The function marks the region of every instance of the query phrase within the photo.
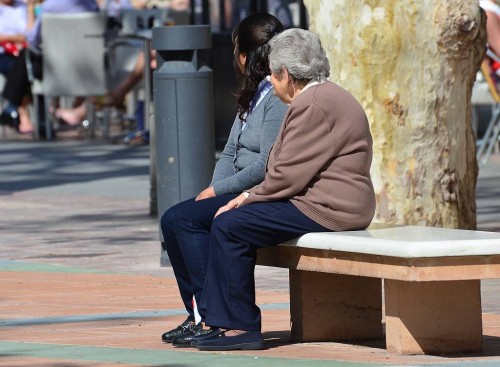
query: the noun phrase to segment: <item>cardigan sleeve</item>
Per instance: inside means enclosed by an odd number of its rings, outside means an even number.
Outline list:
[[[223,180],[235,174],[235,171],[233,165],[233,161],[236,150],[235,142],[237,134],[239,134],[240,125],[240,121],[237,115],[231,128],[231,130],[228,139],[220,156],[216,164],[213,174],[212,181],[210,186],[214,186],[215,183]]]
[[[243,203],[248,204],[253,202],[274,201],[290,198],[298,194],[314,183],[314,179],[319,179],[318,174],[321,170],[334,156],[334,142],[328,117],[323,110],[314,104],[310,104],[293,110],[288,114],[282,134],[281,144],[273,147],[271,152],[273,160],[270,158],[265,178],[262,184],[249,190],[249,196]]]
[[[231,193],[240,193],[260,183],[264,179],[266,162],[270,150],[280,129],[281,124],[287,108],[278,98],[271,97],[265,107],[264,118],[259,136],[259,153],[256,159],[249,165],[237,172],[221,180],[213,181],[213,187],[216,194],[219,195]],[[231,156],[231,165],[233,158]]]

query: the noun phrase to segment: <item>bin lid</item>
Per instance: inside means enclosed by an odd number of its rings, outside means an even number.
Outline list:
[[[157,80],[162,79],[171,79],[194,78],[211,78],[213,73],[211,69],[207,66],[203,66],[196,70],[191,65],[179,63],[165,63],[161,68],[154,71],[153,74],[153,79]]]
[[[209,25],[181,25],[177,26],[171,26],[153,27],[152,48],[156,50],[189,50],[206,49],[211,48],[212,44],[211,30]]]

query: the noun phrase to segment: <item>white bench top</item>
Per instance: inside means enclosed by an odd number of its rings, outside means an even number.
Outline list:
[[[500,255],[500,233],[490,232],[416,226],[398,226],[376,225],[366,230],[358,231],[311,233],[304,235],[298,239],[288,242],[283,245],[317,249],[351,252],[395,257],[408,258],[455,256]]]

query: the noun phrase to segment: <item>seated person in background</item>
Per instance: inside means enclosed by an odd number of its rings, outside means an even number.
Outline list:
[[[8,74],[13,64],[15,59],[19,54],[25,42],[26,38],[25,34],[33,25],[33,19],[29,22],[26,3],[19,0],[0,0],[0,73],[6,75]]]
[[[500,1],[492,0],[480,0],[479,3],[480,7],[484,10],[487,16],[487,22],[486,26],[487,30],[488,46],[487,57],[489,57],[491,63],[492,71],[498,74],[498,70],[500,69],[500,4],[499,6]]]
[[[112,106],[121,106],[125,96],[142,77],[143,64],[140,59],[144,59],[142,54],[138,58],[139,65],[135,66],[131,74],[100,102],[96,98],[93,102],[99,105]],[[120,22],[119,17],[121,9],[133,9],[135,6],[131,0],[95,0],[102,11],[106,12],[108,20],[107,23],[107,35],[108,41],[116,37],[120,27]],[[54,115],[63,122],[72,125],[78,125],[84,120],[87,114],[87,110],[84,98],[75,98],[72,108],[57,108]]]
[[[129,92],[142,80],[144,72],[144,64],[145,60],[143,51],[138,56],[133,70],[107,95],[101,100],[95,99],[95,104],[103,106],[110,106],[119,107],[123,105],[126,94]],[[55,113],[56,117],[63,120],[69,124],[77,124],[84,120],[87,113],[86,105],[82,102],[84,101],[79,99],[73,108],[58,108]],[[151,61],[151,68],[154,69],[156,65],[155,55],[152,50]]]
[[[33,73],[36,78],[42,78],[42,50],[40,49],[41,41],[41,17],[38,17],[33,27],[28,33],[26,37],[29,50],[24,49],[16,59],[12,68],[8,74],[6,84],[2,95],[8,103],[7,107],[3,111],[0,116],[0,124],[9,126],[14,128],[21,133],[33,133],[33,128],[28,111],[28,106],[30,102],[31,91],[26,62],[26,57],[25,52],[30,52],[33,69]],[[100,10],[94,0],[45,0],[41,7],[41,13],[70,13],[94,11]],[[33,15],[34,11],[34,7],[28,7],[28,17]],[[63,50],[61,56],[64,57]]]
[[[487,16],[487,28],[488,44],[491,49],[495,54],[500,56],[500,4],[499,6],[500,1],[490,0],[480,0],[479,5],[485,12]]]
[[[121,9],[131,8],[133,7],[130,0],[97,0],[97,2],[101,10],[103,10],[106,12],[108,16],[113,17],[118,17]]]
[[[140,51],[133,69],[112,91],[102,98],[94,98],[93,102],[98,106],[123,107],[125,97],[136,85],[142,81],[144,72],[144,64],[145,60],[144,53]],[[189,1],[185,0],[158,0],[154,1],[148,0],[98,0],[99,6],[104,10],[107,5],[107,14],[115,18],[118,14],[116,9],[132,8],[141,9],[152,7],[167,7],[175,11],[189,10]],[[77,124],[84,120],[87,114],[87,109],[82,99],[76,100],[72,108],[58,108],[55,113],[56,117],[71,125]],[[151,50],[150,61],[151,59],[151,71],[156,68],[155,50]],[[137,123],[137,130],[141,131],[144,127],[143,124]],[[108,9],[115,8],[114,12]],[[136,119],[142,119],[142,116]]]
[[[118,31],[120,27],[120,20],[119,18],[121,9],[129,9],[134,8],[130,0],[96,0],[97,3],[100,9],[107,14],[107,29],[108,27],[107,33],[108,33],[114,36]]]
[[[290,29],[279,34],[270,41],[271,51],[269,56],[272,82],[275,95],[290,105],[278,136],[269,154],[264,181],[240,195],[219,209],[211,227],[207,270],[200,311],[206,315],[205,323],[213,328],[212,332],[193,342],[199,350],[263,349],[264,343],[261,332],[261,312],[255,301],[254,271],[258,249],[277,245],[310,232],[340,231],[364,229],[371,223],[375,209],[375,196],[370,174],[372,155],[372,139],[366,115],[358,101],[344,89],[326,79],[330,70],[329,62],[316,34],[300,29]]]

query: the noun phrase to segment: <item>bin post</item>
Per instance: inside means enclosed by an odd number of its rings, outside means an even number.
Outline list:
[[[213,71],[203,63],[199,50],[211,48],[212,41],[210,25],[188,25],[183,26],[157,27],[153,28],[152,48],[156,50],[157,65],[153,75],[153,84],[155,119],[157,193],[159,218],[171,206],[197,195],[210,184],[215,161],[214,103],[213,92]],[[160,236],[163,243],[161,231]]]

